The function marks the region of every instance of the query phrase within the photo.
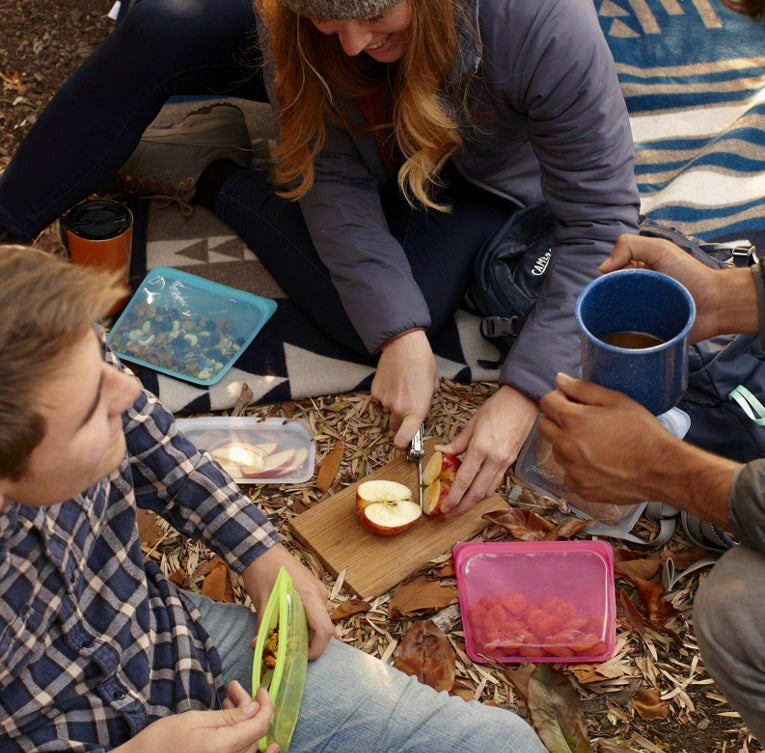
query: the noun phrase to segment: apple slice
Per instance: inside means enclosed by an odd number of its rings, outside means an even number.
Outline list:
[[[246,468],[250,469],[254,472],[260,470],[264,464],[264,459],[262,455],[254,451],[247,446],[236,443],[230,443],[217,448],[211,451],[212,456],[221,464],[236,465],[242,468]]]
[[[435,451],[431,456],[426,464],[422,474],[422,482],[423,486],[429,486],[437,479],[444,481],[452,482],[461,463],[457,456],[446,453]]]
[[[247,478],[263,478],[279,476],[281,471],[292,468],[296,454],[296,449],[287,449],[282,451],[272,454],[262,459],[262,465],[259,470],[242,474]]]
[[[422,517],[422,511],[418,504],[413,501],[411,490],[406,486],[397,482],[386,480],[373,480],[360,483],[356,493],[356,506],[357,518],[363,527],[373,533],[380,535],[391,535],[400,533],[412,527]]]
[[[423,501],[423,511],[430,516],[437,515],[442,512],[441,505],[443,499],[449,492],[461,462],[457,456],[439,451],[435,451],[431,456],[426,464],[422,474],[422,483],[424,488]]]
[[[433,483],[426,487],[423,494],[423,512],[429,516],[434,516],[442,513],[441,506],[442,501],[449,491],[450,487],[448,483],[436,479]]]
[[[234,479],[241,477],[241,473],[240,466],[236,464],[218,460],[218,464]]]
[[[275,441],[263,441],[265,442],[253,443],[242,443],[243,446],[253,452],[265,457],[266,456],[273,454],[278,450],[278,443]]]
[[[295,453],[289,465],[281,469],[274,473],[275,476],[283,476],[300,470],[308,456],[308,449],[301,446],[295,450]]]

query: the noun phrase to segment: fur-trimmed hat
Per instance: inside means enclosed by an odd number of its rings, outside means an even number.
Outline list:
[[[368,18],[380,15],[401,2],[403,0],[280,0],[280,4],[290,10],[302,16],[324,20],[346,20],[360,18]]]

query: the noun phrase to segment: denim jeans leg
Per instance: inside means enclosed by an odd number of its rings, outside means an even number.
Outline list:
[[[466,702],[445,692],[440,693],[359,650],[333,639],[320,658],[309,663],[301,709],[290,749],[291,753],[462,753],[484,753],[488,751],[506,751],[510,753],[544,753],[545,749],[526,722],[509,710]],[[244,606],[218,603],[197,594],[187,594],[200,610],[203,624],[218,649],[226,682],[236,678],[251,692],[252,649],[248,648],[255,629],[255,614]]]
[[[0,179],[0,224],[25,243],[79,201],[103,186],[129,157],[143,133],[169,97],[178,94],[228,94],[265,100],[253,39],[254,15],[251,0],[141,0],[53,97],[21,145]]]
[[[309,664],[305,693],[291,750],[319,753],[480,753],[503,751],[510,753],[544,753],[545,749],[531,728],[519,716],[508,710],[465,701],[458,697],[436,691],[373,657],[334,639],[320,658]]]
[[[251,692],[253,651],[250,647],[250,643],[256,635],[257,627],[257,615],[245,605],[217,602],[201,594],[190,592],[183,593],[198,609],[202,618],[202,624],[216,646],[221,663],[224,680],[226,684],[232,680],[238,680],[247,692]]]
[[[695,598],[693,611],[694,625],[704,664],[733,708],[739,712],[751,731],[761,743],[765,743],[765,639],[761,630],[765,622],[765,555],[740,544],[726,552],[715,565],[700,587]]]

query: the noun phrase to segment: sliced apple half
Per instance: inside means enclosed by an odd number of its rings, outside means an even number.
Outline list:
[[[356,493],[356,506],[357,518],[364,528],[378,535],[394,535],[407,530],[413,526],[423,514],[419,505],[413,501],[411,490],[406,486],[397,482],[386,480],[373,480],[360,483]]]
[[[449,492],[461,462],[457,456],[439,451],[435,451],[431,456],[426,464],[422,474],[422,483],[424,488],[423,499],[423,511],[430,516],[438,515],[442,512],[441,505],[443,499]]]

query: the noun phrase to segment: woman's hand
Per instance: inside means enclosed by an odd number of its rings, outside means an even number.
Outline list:
[[[310,640],[308,656],[309,660],[316,659],[322,654],[334,632],[334,628],[327,611],[328,592],[326,587],[295,557],[288,552],[281,544],[276,544],[250,564],[242,575],[243,583],[254,604],[258,614],[262,614],[281,567],[284,566],[288,572],[305,608],[309,630]]]
[[[273,707],[265,689],[259,690],[254,702],[238,682],[231,682],[228,687],[229,695],[222,710],[191,711],[162,718],[150,724],[128,742],[114,749],[114,753],[146,753],[165,750],[178,750],[187,753],[257,753],[259,740],[267,733],[273,714]],[[266,753],[278,753],[279,745],[271,744],[266,749]]]
[[[371,387],[371,393],[390,413],[390,427],[395,432],[394,445],[402,449],[406,447],[425,419],[431,406],[433,396],[438,389],[438,376],[435,359],[426,335],[422,330],[414,330],[394,339],[384,346]]]
[[[442,502],[442,509],[448,518],[463,514],[494,492],[508,467],[516,458],[532,427],[538,412],[537,404],[524,394],[507,385],[503,385],[496,393],[483,404],[457,438],[452,442],[437,449],[456,455],[466,453],[448,494]]]

